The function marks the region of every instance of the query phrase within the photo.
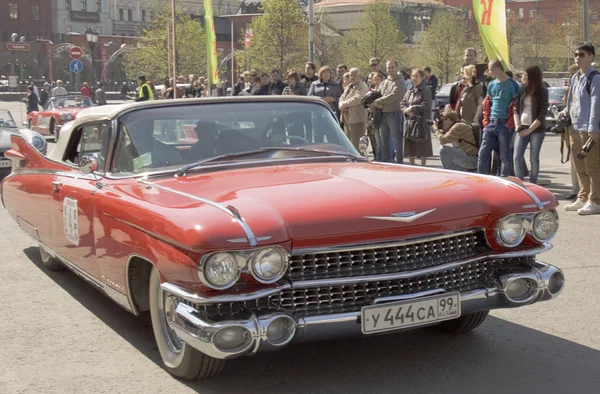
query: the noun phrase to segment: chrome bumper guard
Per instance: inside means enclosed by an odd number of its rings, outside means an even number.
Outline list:
[[[228,359],[270,350],[275,350],[289,343],[294,343],[330,339],[361,336],[360,311],[347,313],[302,317],[294,317],[277,311],[261,316],[251,315],[245,320],[214,322],[207,320],[192,306],[179,302],[176,307],[175,315],[169,322],[170,326],[185,343],[210,356],[221,359]],[[561,269],[535,259],[535,264],[529,272],[511,273],[500,277],[501,287],[479,289],[459,294],[460,298],[462,315],[488,310],[519,307],[532,304],[536,302],[549,300],[559,295],[564,285],[564,276]],[[194,295],[179,287],[169,283],[163,283],[162,288],[173,296],[195,303],[200,296]],[[233,347],[224,348],[218,344],[231,337],[229,333],[244,333]],[[433,294],[429,291],[398,297],[394,297],[394,301],[416,299]],[[516,296],[510,294],[515,290],[510,286],[526,283],[522,281],[527,281],[527,292]],[[275,335],[280,327],[283,327],[283,335]],[[374,300],[374,303],[382,303],[389,300]],[[438,294],[443,294],[445,290],[441,289]],[[272,323],[277,329],[271,330]]]

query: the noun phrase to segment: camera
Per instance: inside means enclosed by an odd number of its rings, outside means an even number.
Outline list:
[[[571,124],[571,120],[569,116],[562,116],[558,110],[553,105],[551,109],[557,122],[555,126],[551,128],[551,132],[558,134],[565,133],[568,129]]]
[[[584,145],[579,153],[577,153],[577,159],[583,160],[586,156],[587,154],[593,146],[595,142],[594,141],[593,139],[589,138],[588,139]]]
[[[431,122],[432,126],[433,124],[435,125],[435,129],[440,131],[440,132],[444,133],[443,126],[443,118],[441,117],[441,113],[439,109],[438,110],[437,108],[433,110],[434,114],[433,121]]]

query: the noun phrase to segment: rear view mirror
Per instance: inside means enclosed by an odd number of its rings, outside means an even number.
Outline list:
[[[359,145],[359,151],[361,154],[362,155],[366,157],[368,154],[368,150],[370,142],[369,137],[367,136],[363,136],[360,138]]]

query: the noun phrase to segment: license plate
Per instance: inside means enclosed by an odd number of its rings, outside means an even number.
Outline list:
[[[460,294],[456,292],[436,296],[363,307],[361,311],[361,324],[363,333],[368,334],[397,329],[417,326],[435,322],[454,319],[459,317],[461,312],[460,307]]]
[[[12,167],[12,161],[10,160],[1,160],[0,163],[0,168],[7,168]]]

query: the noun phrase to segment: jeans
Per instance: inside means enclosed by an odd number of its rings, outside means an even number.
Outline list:
[[[382,150],[382,145],[380,129],[375,129],[373,132],[374,140],[375,140],[373,152],[374,156],[374,161],[381,162],[383,157]]]
[[[461,149],[452,146],[442,145],[439,150],[441,162],[444,169],[455,170],[460,171],[473,170],[477,168],[477,156],[470,156]]]
[[[490,170],[492,152],[498,145],[501,164],[500,176],[505,177],[509,177],[511,170],[511,158],[510,147],[512,130],[506,127],[505,121],[494,119],[485,127],[483,134],[482,143],[480,148],[477,169],[478,173],[483,174],[489,174]]]
[[[524,180],[525,172],[523,167],[525,151],[528,144],[531,144],[530,149],[530,158],[531,166],[529,182],[533,183],[537,183],[540,167],[540,154],[543,141],[545,137],[545,132],[543,131],[532,133],[525,137],[521,137],[517,133],[514,148],[514,166],[515,174],[519,179]]]
[[[403,124],[401,119],[400,112],[390,112],[388,113],[383,113],[380,127],[378,133],[380,134],[378,139],[381,143],[381,161],[386,162],[393,162],[393,147],[391,143],[393,141],[396,151],[396,163],[403,164]]]

